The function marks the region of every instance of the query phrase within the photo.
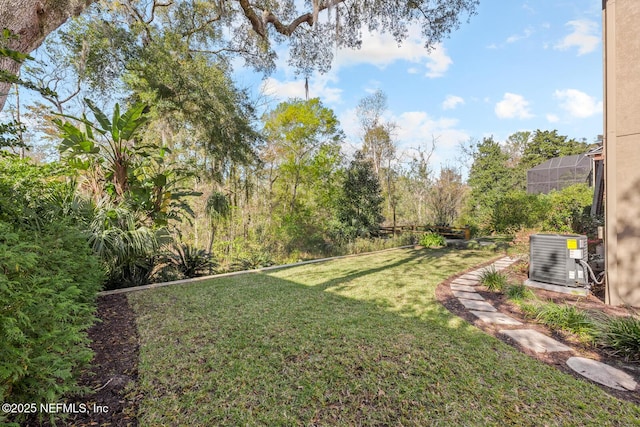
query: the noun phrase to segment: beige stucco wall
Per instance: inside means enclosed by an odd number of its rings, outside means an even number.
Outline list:
[[[606,234],[607,303],[615,305],[625,304],[640,307],[640,23],[640,0],[604,0],[603,5],[604,77],[605,99],[604,124],[605,128],[604,150],[605,154]]]

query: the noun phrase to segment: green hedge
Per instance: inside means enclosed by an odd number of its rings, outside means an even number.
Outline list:
[[[95,302],[103,277],[100,264],[89,248],[86,236],[61,215],[62,209],[51,204],[60,188],[60,181],[51,182],[50,169],[44,169],[16,160],[0,160],[0,344],[0,399],[4,402],[57,402],[65,395],[78,391],[77,381],[81,368],[91,360],[92,353],[88,345],[87,330],[94,322]]]

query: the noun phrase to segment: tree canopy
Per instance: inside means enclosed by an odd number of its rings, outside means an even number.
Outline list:
[[[147,30],[157,24],[156,20],[164,14],[171,14],[175,18],[194,17],[184,21],[192,24],[184,34],[192,36],[199,49],[237,54],[244,57],[248,64],[265,71],[274,69],[276,56],[273,45],[288,41],[291,47],[289,62],[298,72],[308,75],[315,70],[325,72],[330,68],[335,48],[359,48],[362,42],[363,30],[390,33],[399,43],[408,37],[410,27],[420,27],[427,49],[432,48],[460,25],[461,20],[475,13],[479,0],[307,0],[303,3],[293,0],[228,0],[206,1],[124,0],[119,2],[98,2],[100,14],[110,10],[127,15],[126,21],[142,30],[144,44]],[[84,11],[95,0],[9,0],[0,4],[0,27],[21,35],[20,39],[12,41],[9,47],[28,54],[39,46],[47,35],[64,23],[68,18]],[[229,36],[212,45],[195,36],[207,29],[217,31],[226,29]],[[21,65],[12,60],[1,60],[0,69],[16,74]],[[6,93],[6,86],[0,86],[0,94]],[[0,105],[4,105],[4,97],[0,97]]]

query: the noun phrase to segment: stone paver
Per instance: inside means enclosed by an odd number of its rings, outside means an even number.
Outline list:
[[[467,279],[475,280],[479,279],[482,275],[482,273],[478,271],[473,271],[471,272],[465,273],[464,275],[460,276],[460,278]]]
[[[450,285],[451,292],[471,313],[484,322],[507,326],[516,326],[523,324],[519,321],[500,312],[476,292],[474,286],[479,284],[480,279],[484,271],[501,270],[514,263],[518,259],[506,257],[499,260],[490,266],[482,268],[466,273],[453,281]],[[580,357],[571,357],[565,362],[569,367],[578,373],[593,381],[611,388],[624,391],[634,391],[640,388],[632,376],[616,368],[594,360]],[[537,331],[529,329],[505,329],[498,332],[509,337],[525,348],[540,353],[573,351],[569,347]]]
[[[478,279],[469,279],[457,278],[453,280],[452,283],[456,284],[469,285],[471,286],[476,285],[480,282],[479,281]]]
[[[605,364],[594,360],[580,357],[571,357],[566,362],[569,367],[578,373],[593,381],[611,388],[624,391],[634,391],[638,386],[635,380],[629,374]]]
[[[453,295],[458,298],[461,298],[471,300],[484,301],[484,298],[479,294],[475,292],[454,291],[452,291]]]
[[[484,322],[502,325],[522,325],[521,322],[506,315],[502,313],[496,312],[490,312],[478,311],[470,310],[470,312]]]
[[[522,346],[538,353],[571,351],[571,348],[537,331],[529,329],[519,329],[515,330],[501,330],[500,333],[508,336]]]
[[[453,291],[476,292],[476,288],[473,286],[457,284],[452,283],[449,288]]]
[[[485,301],[480,301],[458,298],[459,301],[468,309],[473,310],[494,312],[498,310],[489,303]]]

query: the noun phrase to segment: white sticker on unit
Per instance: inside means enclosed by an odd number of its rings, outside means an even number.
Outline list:
[[[571,279],[575,279],[575,271],[569,271],[569,278]]]
[[[578,279],[584,279],[584,272],[579,270],[578,273]]]
[[[577,250],[570,250],[569,253],[569,257],[572,259],[582,259],[583,257],[583,250],[579,249],[575,249]]]

